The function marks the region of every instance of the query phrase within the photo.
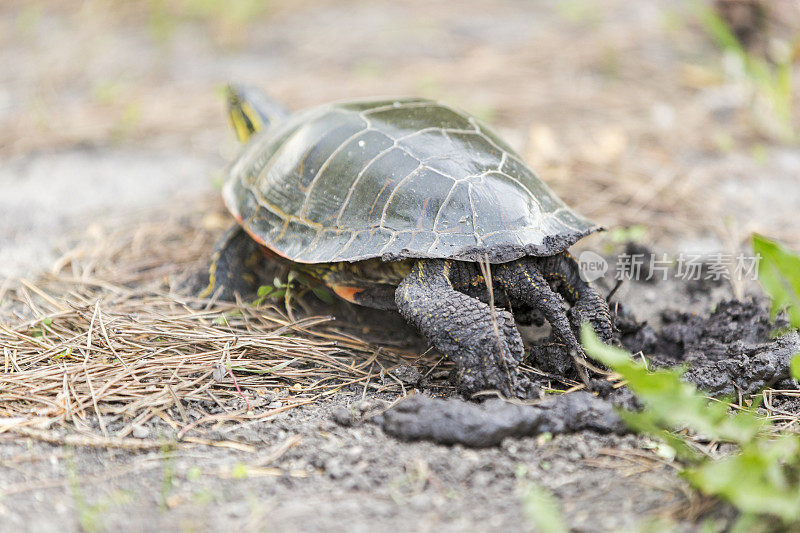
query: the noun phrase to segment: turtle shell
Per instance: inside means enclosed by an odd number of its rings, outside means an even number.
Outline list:
[[[475,261],[487,256],[492,263],[511,261],[525,255],[543,256],[557,254],[598,228],[565,205],[504,141],[474,117],[438,102],[421,99],[398,99],[394,100],[342,102],[313,108],[296,114],[252,137],[231,169],[222,193],[228,208],[255,240],[290,260],[303,263],[351,262],[369,259],[442,258]]]

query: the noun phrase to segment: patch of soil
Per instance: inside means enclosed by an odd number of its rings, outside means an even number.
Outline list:
[[[471,531],[482,528],[533,531],[524,514],[521,492],[529,482],[544,487],[558,497],[572,531],[614,530],[631,527],[647,517],[701,506],[669,464],[642,451],[651,445],[646,438],[630,435],[603,434],[590,431],[550,438],[505,439],[499,447],[476,449],[423,442],[403,442],[384,433],[377,425],[366,424],[344,427],[331,420],[343,410],[367,415],[388,405],[388,399],[345,390],[327,400],[289,410],[257,423],[228,423],[204,432],[202,437],[249,445],[249,451],[214,446],[137,452],[79,447],[72,449],[0,435],[4,499],[0,504],[0,520],[6,528],[24,531],[76,531],[93,523],[100,529],[132,531],[170,530],[257,531],[268,525],[270,531],[373,531],[377,528],[398,531]],[[146,425],[153,434],[169,434],[171,428],[159,419]]]
[[[622,343],[632,353],[641,352],[659,366],[688,365],[684,378],[714,396],[727,396],[756,393],[769,385],[784,389],[797,389],[797,382],[790,378],[789,366],[792,356],[800,351],[800,339],[797,332],[790,331],[774,337],[773,333],[787,327],[787,322],[780,316],[774,323],[770,318],[769,309],[764,301],[752,298],[744,300],[727,299],[719,302],[708,317],[697,314],[667,310],[661,312],[662,328],[658,331],[643,322],[638,322],[629,314],[621,314],[617,321]]]

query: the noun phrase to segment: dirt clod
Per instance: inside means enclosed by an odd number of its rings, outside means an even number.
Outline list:
[[[419,384],[423,377],[417,368],[406,364],[402,364],[392,369],[390,373],[404,384],[415,386]]]
[[[466,446],[479,448],[499,445],[504,438],[530,436],[548,432],[554,434],[588,430],[604,433],[624,433],[625,429],[610,403],[585,392],[578,392],[549,398],[538,405],[517,405],[494,399],[479,405],[465,402],[459,399],[437,399],[422,395],[414,395],[395,406],[376,420],[386,433],[405,441],[428,440],[442,444],[462,444]]]
[[[765,387],[781,382],[796,387],[797,383],[790,380],[789,365],[792,356],[800,351],[800,338],[795,331],[771,339],[774,328],[786,326],[783,320],[772,323],[767,306],[759,300],[731,300],[721,301],[709,316],[665,310],[662,314],[663,327],[658,331],[622,310],[616,320],[622,346],[634,353],[641,352],[657,366],[689,365],[684,378],[716,397],[756,393]],[[375,419],[387,433],[402,440],[428,440],[443,444],[461,444],[472,447],[497,446],[505,437],[522,437],[548,432],[556,434],[587,430],[605,433],[626,431],[612,407],[637,408],[633,397],[624,389],[610,389],[607,382],[597,380],[599,397],[583,392],[554,396],[537,405],[518,405],[492,399],[480,405],[457,399],[436,399],[421,395],[412,396]],[[563,348],[551,343],[532,347],[534,361],[550,372],[567,372]]]
[[[754,346],[748,346],[741,342],[734,343],[729,349],[732,355],[717,361],[696,360],[684,376],[686,380],[695,383],[699,388],[708,392],[715,396],[730,396],[738,393],[753,394],[768,386],[790,378],[789,365],[793,355],[800,352],[800,338],[796,332],[790,332],[772,341]]]
[[[349,409],[345,407],[337,407],[332,411],[331,416],[336,423],[344,427],[349,427],[354,425],[355,421],[354,413]]]
[[[780,317],[774,323],[770,318],[769,311],[765,303],[755,300],[731,300],[721,301],[709,316],[666,310],[661,315],[663,326],[659,332],[646,324],[637,322],[629,315],[620,316],[617,322],[623,345],[633,353],[642,352],[658,366],[673,366],[685,364],[689,367],[683,378],[715,396],[727,396],[739,393],[753,394],[766,387],[790,379],[789,366],[792,355],[800,351],[800,339],[795,331],[776,338],[772,336],[773,331],[786,326],[785,321]]]

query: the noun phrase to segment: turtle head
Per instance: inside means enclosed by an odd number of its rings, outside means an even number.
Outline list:
[[[286,116],[288,112],[282,105],[271,98],[261,89],[245,85],[232,84],[226,87],[226,95],[229,120],[239,140],[244,143],[255,133],[264,129]]]

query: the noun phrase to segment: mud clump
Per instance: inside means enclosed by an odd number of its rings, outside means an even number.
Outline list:
[[[796,383],[782,383],[790,379],[789,364],[793,355],[800,352],[800,339],[795,331],[780,337],[774,341],[718,361],[699,361],[684,375],[684,379],[696,384],[699,388],[716,396],[730,396],[738,393],[753,394],[768,386],[776,385],[780,388],[796,388]]]
[[[551,397],[535,405],[518,405],[495,399],[479,404],[467,402],[457,398],[438,399],[423,395],[413,395],[375,419],[386,433],[405,441],[429,440],[442,444],[458,444],[478,448],[496,446],[506,437],[519,437],[532,436],[547,432],[555,434],[589,430],[601,433],[626,433],[625,426],[615,412],[611,403],[584,391]]]
[[[794,354],[800,352],[800,338],[794,330],[773,338],[773,332],[787,326],[785,320],[772,321],[765,303],[752,300],[722,300],[709,316],[667,310],[661,313],[662,327],[660,332],[621,309],[614,319],[619,333],[618,342],[632,353],[642,352],[656,367],[688,366],[684,379],[714,396],[734,396],[738,394],[753,394],[768,386],[797,389],[797,383],[790,376],[790,362]],[[374,419],[387,434],[406,441],[427,440],[443,444],[460,444],[471,447],[496,447],[505,437],[525,437],[547,432],[555,434],[589,430],[601,433],[623,433],[627,430],[614,410],[614,406],[635,410],[641,407],[627,389],[604,390],[601,385],[597,390],[599,397],[585,391],[550,397],[533,405],[512,404],[495,398],[480,404],[468,402],[458,398],[436,399],[423,395],[412,396]],[[531,347],[532,360],[549,371],[565,375],[573,369],[559,344],[547,343]],[[597,380],[596,384],[609,386],[608,382]]]
[[[773,324],[765,304],[752,300],[727,300],[720,302],[708,317],[669,310],[661,312],[663,326],[660,332],[624,313],[618,315],[617,324],[622,345],[633,353],[642,352],[657,366],[687,365],[688,369],[683,378],[716,397],[756,393],[765,387],[779,384],[783,387],[794,389],[798,386],[790,377],[789,367],[792,356],[800,351],[800,339],[797,333],[792,331],[773,338],[772,332],[786,327],[786,321],[780,318]]]

